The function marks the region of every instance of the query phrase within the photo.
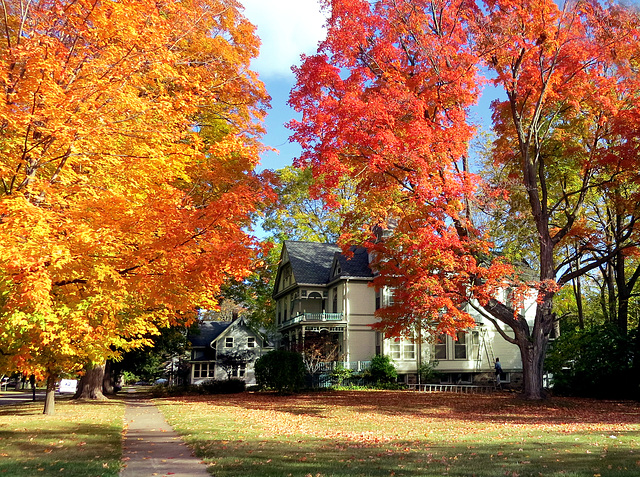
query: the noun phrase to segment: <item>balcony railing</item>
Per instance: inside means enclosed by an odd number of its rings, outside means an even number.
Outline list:
[[[283,322],[281,326],[287,326],[298,323],[305,322],[328,322],[343,321],[343,313],[303,313],[295,316]]]

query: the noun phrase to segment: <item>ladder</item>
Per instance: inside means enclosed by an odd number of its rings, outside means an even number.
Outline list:
[[[486,356],[489,368],[491,368],[495,362],[495,356],[493,348],[492,341],[488,339],[488,331],[486,328],[481,330],[480,335],[480,345],[478,348],[478,352],[476,371],[481,371],[481,367],[483,358],[483,351]]]

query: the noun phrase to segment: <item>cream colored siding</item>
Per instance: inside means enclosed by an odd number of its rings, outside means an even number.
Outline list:
[[[346,309],[346,315],[348,320],[347,341],[347,356],[346,361],[368,361],[375,355],[376,343],[376,336],[375,332],[371,327],[378,319],[374,317],[375,305],[375,289],[369,285],[368,281],[349,280],[344,282],[341,288],[345,294],[342,298],[343,307]]]

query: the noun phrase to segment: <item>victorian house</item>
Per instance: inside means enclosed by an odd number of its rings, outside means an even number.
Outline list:
[[[518,348],[504,339],[491,322],[474,312],[476,328],[460,331],[453,337],[445,335],[417,337],[413,339],[385,337],[371,327],[377,320],[375,313],[376,309],[387,305],[394,295],[388,290],[376,290],[371,285],[375,274],[369,266],[369,255],[365,249],[355,247],[350,258],[343,255],[340,247],[334,244],[286,241],[283,246],[273,294],[276,305],[276,320],[279,340],[275,346],[302,351],[318,342],[333,343],[337,352],[334,360],[352,369],[364,369],[373,356],[381,354],[388,355],[394,364],[401,379],[410,384],[417,382],[417,371],[422,364],[432,363],[440,374],[443,383],[462,384],[479,384],[493,380],[495,358],[499,358],[507,380],[517,380],[521,375],[522,367]],[[530,316],[532,312],[525,311],[525,316]],[[532,303],[527,306],[533,311]]]

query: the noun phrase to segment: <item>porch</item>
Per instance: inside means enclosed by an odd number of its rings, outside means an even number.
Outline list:
[[[280,325],[280,330],[288,328],[301,323],[311,325],[317,324],[318,325],[324,324],[333,325],[340,323],[346,323],[343,313],[328,313],[324,312],[314,313],[303,312],[289,318]]]

